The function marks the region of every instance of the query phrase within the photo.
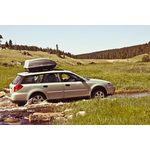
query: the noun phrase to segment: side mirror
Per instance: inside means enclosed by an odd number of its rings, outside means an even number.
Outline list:
[[[76,81],[80,81],[83,82],[85,81],[81,78],[76,78]]]

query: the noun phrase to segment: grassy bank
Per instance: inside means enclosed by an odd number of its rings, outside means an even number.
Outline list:
[[[55,124],[60,124],[79,125],[149,125],[150,123],[149,117],[150,115],[150,97],[143,97],[139,98],[114,98],[112,99],[110,98],[102,100],[98,99],[93,99],[88,101],[84,101],[74,102],[67,105],[63,108],[65,110],[66,108],[73,109],[65,114],[69,115],[73,115],[73,118],[66,122],[55,122]],[[85,117],[81,116],[76,116],[76,113],[80,111],[85,111],[86,113]]]

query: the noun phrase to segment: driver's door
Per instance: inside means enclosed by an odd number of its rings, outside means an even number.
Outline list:
[[[90,95],[89,94],[89,87],[86,83],[86,82],[82,80],[78,77],[73,74],[69,73],[62,73],[60,76],[62,84],[63,82],[64,88],[64,98],[78,97],[82,97]]]

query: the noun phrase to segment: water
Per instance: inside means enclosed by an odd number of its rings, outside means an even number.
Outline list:
[[[141,97],[150,96],[150,93],[137,93],[133,94],[124,94],[118,95],[114,95],[114,97],[118,97],[122,98],[129,97],[136,97],[134,98],[139,97]]]
[[[37,112],[39,112],[43,109],[38,109],[40,110],[34,110],[36,111],[31,110],[23,111],[19,112],[21,111],[17,111],[7,112],[9,111],[0,112],[0,125],[50,125],[53,123],[51,122],[38,122],[30,123],[29,120],[29,115],[34,113],[35,112],[39,111]],[[133,94],[123,94],[119,95],[119,93],[117,96],[117,94],[113,96],[108,96],[112,98],[118,97],[120,98],[129,97],[139,97],[150,96],[150,93],[137,93]],[[54,103],[56,103],[55,101]]]

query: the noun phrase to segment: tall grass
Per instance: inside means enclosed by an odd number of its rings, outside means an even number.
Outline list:
[[[3,88],[8,88],[10,83],[12,82],[17,75],[17,73],[22,72],[24,70],[23,67],[24,66],[16,67],[5,67],[0,65],[0,90],[3,90]]]
[[[68,112],[68,115],[71,114],[73,115],[73,119],[71,119],[64,123],[64,124],[75,125],[149,125],[150,123],[150,118],[149,120],[150,112],[150,97],[132,98],[127,97],[129,98],[117,98],[113,99],[109,98],[101,100],[102,99],[94,99],[87,101],[83,101],[71,103],[68,105],[64,107],[64,109],[68,108],[72,108],[72,111]],[[85,111],[86,115],[83,117],[80,116],[76,116],[76,113],[80,111]],[[60,122],[56,122],[57,125]]]
[[[70,70],[80,75],[88,78],[92,78],[106,80],[112,82],[112,83],[116,88],[116,92],[120,92],[137,91],[150,91],[150,63],[103,63],[99,64],[86,65],[78,66],[65,66],[62,68]]]

